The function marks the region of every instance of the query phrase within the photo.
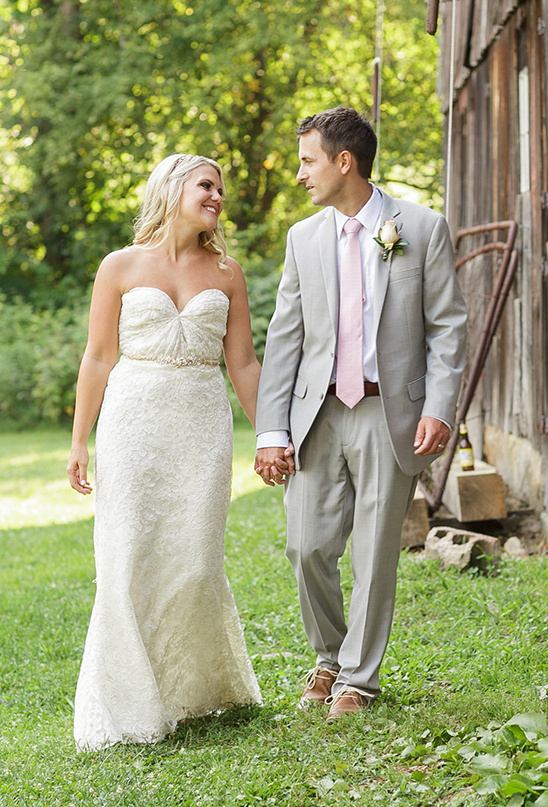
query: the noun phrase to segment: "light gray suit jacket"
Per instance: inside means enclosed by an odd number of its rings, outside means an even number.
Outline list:
[[[387,261],[382,261],[381,246],[373,270],[376,274],[374,308],[380,393],[394,454],[404,474],[416,475],[435,458],[414,456],[413,444],[416,427],[421,416],[428,415],[453,424],[465,355],[466,309],[456,278],[450,235],[445,218],[426,207],[392,198],[383,193],[382,221],[393,219],[403,228],[402,235],[409,243],[402,255],[390,253]],[[333,208],[327,208],[291,227],[288,234],[285,265],[277,296],[276,309],[269,328],[259,390],[256,423],[257,434],[277,429],[289,431],[295,447],[296,468],[300,468],[300,449],[327,394],[335,357],[338,321],[337,241]]]

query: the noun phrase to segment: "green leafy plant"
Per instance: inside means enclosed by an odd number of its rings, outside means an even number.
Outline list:
[[[462,773],[464,768],[467,772],[462,778],[463,783],[472,785],[477,794],[497,798],[497,803],[515,807],[548,807],[548,725],[544,714],[535,712],[514,715],[502,725],[495,722],[489,723],[486,728],[478,727],[472,731],[433,733],[429,731],[423,732],[420,744],[410,740],[402,749],[402,741],[398,741],[394,749],[399,757],[435,767],[439,770],[445,766]]]

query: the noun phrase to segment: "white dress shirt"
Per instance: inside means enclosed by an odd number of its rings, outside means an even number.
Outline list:
[[[365,381],[378,382],[378,373],[376,361],[376,336],[374,328],[374,313],[373,308],[375,273],[369,270],[373,261],[376,261],[380,246],[373,240],[380,228],[380,220],[382,208],[382,197],[377,188],[373,186],[373,193],[367,202],[353,218],[359,221],[363,225],[358,234],[361,255],[363,287],[365,294],[365,300],[363,308],[363,364]],[[334,208],[337,237],[337,258],[339,278],[343,252],[348,236],[344,233],[343,228],[349,217]],[[336,377],[336,363],[332,375],[333,382]]]
[[[376,337],[374,329],[374,314],[373,310],[374,290],[374,273],[368,270],[380,247],[373,239],[378,234],[382,209],[382,197],[378,189],[372,185],[372,193],[368,201],[354,217],[363,225],[358,234],[361,254],[363,283],[365,298],[363,309],[363,356],[364,378],[371,382],[378,382],[378,374],[376,362]],[[257,438],[257,449],[278,446],[288,447],[289,438],[287,431],[283,431],[262,432]],[[334,207],[337,242],[337,270],[340,277],[341,256],[348,236],[342,230],[349,217]],[[336,376],[336,359],[331,377],[334,383]]]

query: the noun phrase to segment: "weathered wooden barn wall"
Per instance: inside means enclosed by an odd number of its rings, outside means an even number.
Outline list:
[[[539,509],[548,509],[546,466],[548,454],[548,333],[547,321],[548,293],[548,193],[547,114],[548,0],[454,0],[456,17],[453,77],[453,121],[449,132],[450,69],[452,2],[442,4],[440,83],[446,106],[446,156],[450,156],[446,211],[453,234],[465,227],[513,219],[519,223],[517,275],[468,421],[476,444],[497,467],[511,488]],[[459,275],[470,309],[469,353],[473,352],[499,258],[483,257],[466,264]],[[485,236],[466,239],[459,254],[485,242]],[[504,240],[507,233],[500,231],[488,240]]]

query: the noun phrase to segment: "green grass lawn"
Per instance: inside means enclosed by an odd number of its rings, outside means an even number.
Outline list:
[[[33,805],[132,805],[189,805],[305,807],[312,805],[507,805],[511,807],[548,806],[548,730],[544,722],[548,693],[548,564],[545,556],[524,561],[504,561],[497,575],[447,572],[413,554],[402,554],[394,627],[382,671],[383,693],[374,709],[327,726],[322,708],[304,714],[294,710],[303,686],[302,677],[315,663],[301,626],[294,581],[284,554],[285,528],[280,489],[265,488],[252,471],[254,437],[248,427],[236,427],[233,497],[226,536],[226,563],[264,699],[263,708],[233,710],[221,716],[189,721],[172,737],[154,746],[117,746],[101,752],[76,754],[72,738],[72,700],[94,595],[92,537],[93,497],[81,498],[69,488],[64,470],[71,437],[62,430],[0,435],[0,807]],[[351,584],[347,559],[341,564],[347,595]]]

